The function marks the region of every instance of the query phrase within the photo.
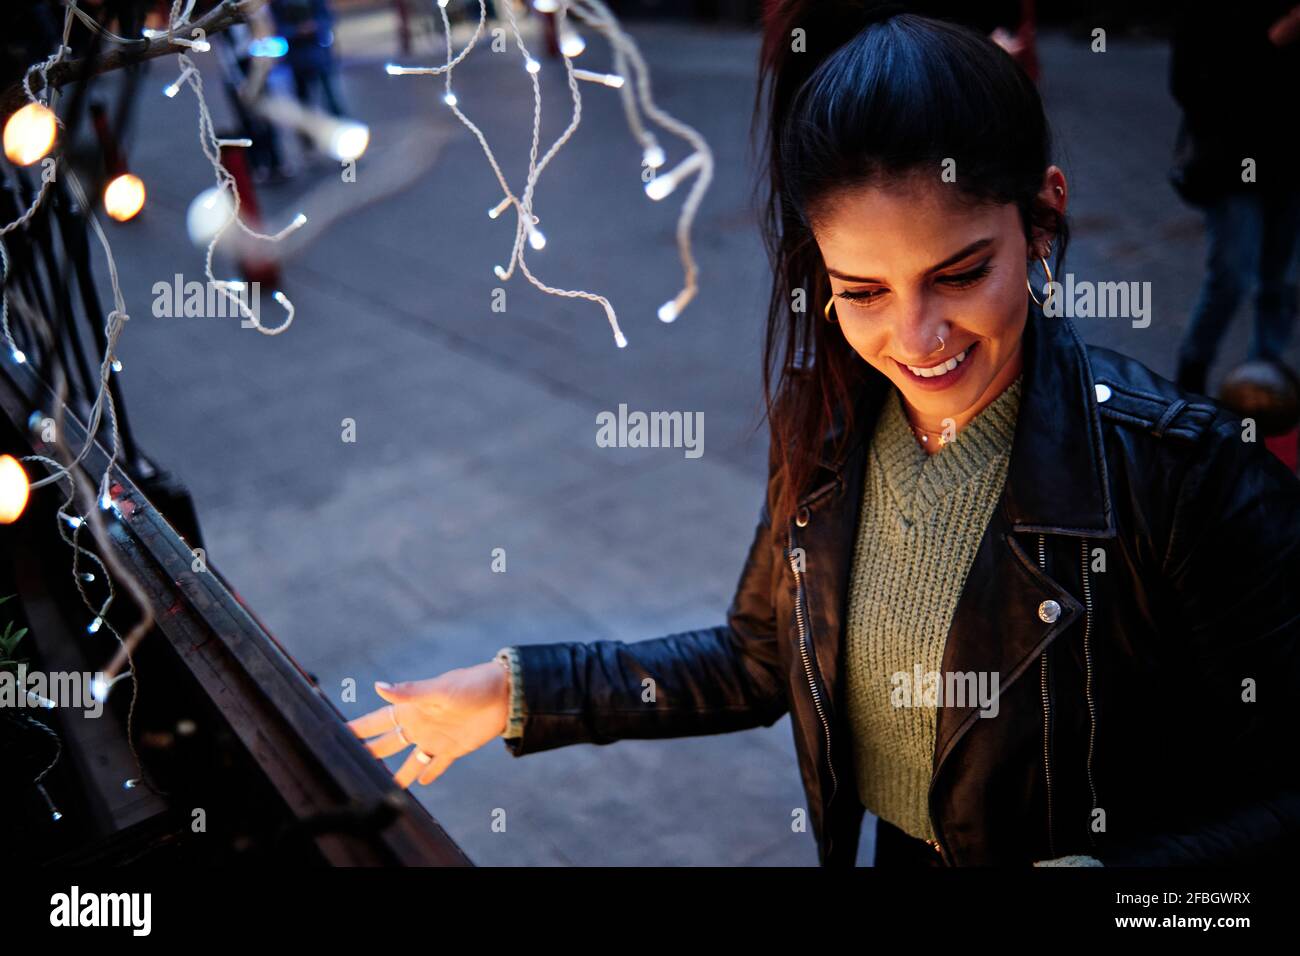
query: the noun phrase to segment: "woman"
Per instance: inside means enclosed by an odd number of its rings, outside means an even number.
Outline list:
[[[1066,177],[1050,161],[1049,136],[1037,90],[1003,50],[977,33],[896,10],[820,1],[777,3],[768,13],[763,57],[771,173],[767,225],[775,264],[765,371],[772,438],[767,496],[725,625],[633,643],[606,641],[507,647],[495,661],[377,690],[391,704],[351,723],[379,758],[412,748],[397,781],[430,783],[455,759],[501,734],[515,756],[581,742],[721,733],[772,724],[788,711],[822,865],[854,865],[865,807],[880,816],[876,863],[901,865],[1160,864],[1257,859],[1281,851],[1300,826],[1300,794],[1282,707],[1300,688],[1300,483],[1255,442],[1243,441],[1242,421],[1113,351],[1082,345],[1068,319],[1046,317],[1034,290],[1066,247]]]

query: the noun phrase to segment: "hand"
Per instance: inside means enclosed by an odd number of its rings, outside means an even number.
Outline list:
[[[364,740],[371,753],[382,759],[413,746],[413,750],[394,776],[397,783],[405,789],[417,779],[425,786],[442,774],[454,760],[475,750],[504,732],[509,713],[509,679],[502,666],[493,660],[476,666],[455,669],[430,679],[394,684],[376,682],[375,691],[391,704],[350,721],[347,725]],[[432,760],[421,761],[424,754]]]

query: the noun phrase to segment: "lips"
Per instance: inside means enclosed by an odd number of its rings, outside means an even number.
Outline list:
[[[978,340],[960,352],[929,367],[913,366],[895,361],[901,371],[915,387],[928,391],[946,389],[963,380],[966,372],[971,364],[971,359],[980,344]]]
[[[969,347],[956,355],[951,357],[945,361],[929,367],[923,367],[908,365],[904,366],[917,377],[928,378],[939,377],[953,370],[965,360],[972,348]]]

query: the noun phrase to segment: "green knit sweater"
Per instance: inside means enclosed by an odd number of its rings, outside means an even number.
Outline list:
[[[881,411],[871,441],[851,574],[845,648],[848,714],[854,735],[858,794],[865,808],[917,838],[935,840],[928,804],[936,730],[936,707],[913,699],[910,706],[895,706],[890,696],[899,680],[911,688],[917,665],[923,674],[939,672],[951,619],[978,546],[1005,482],[1023,380],[1019,377],[937,452],[928,455],[910,429],[898,391],[893,390]]]

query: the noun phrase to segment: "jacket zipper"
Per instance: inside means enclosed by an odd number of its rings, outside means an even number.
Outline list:
[[[1053,827],[1053,807],[1050,756],[1051,701],[1048,679],[1048,662],[1046,649],[1040,656],[1040,689],[1044,713],[1043,734],[1043,750],[1047,807],[1047,824],[1050,858],[1056,858]],[[1046,570],[1045,541],[1043,533],[1038,535],[1038,562],[1041,570]]]
[[[816,684],[812,669],[804,607],[804,593],[802,573],[798,568],[794,555],[794,532],[790,529],[788,536],[790,566],[796,582],[796,599],[795,606],[796,622],[800,640],[800,653],[816,711],[821,722],[824,736],[826,760],[832,783],[831,797],[827,802],[827,810],[837,791],[837,780],[831,757],[831,746],[830,725],[824,711],[821,696]],[[829,852],[829,820],[827,820],[828,848]]]
[[[1091,800],[1091,812],[1095,812],[1098,805],[1092,770],[1095,745],[1095,729],[1096,725],[1092,678],[1092,660],[1090,642],[1090,624],[1092,604],[1089,576],[1089,556],[1088,539],[1084,538],[1081,545],[1082,577],[1085,605],[1084,632],[1085,678],[1085,693],[1089,714],[1089,737],[1087,763],[1087,777]],[[1090,817],[1088,831],[1090,840],[1095,848],[1096,842]]]

